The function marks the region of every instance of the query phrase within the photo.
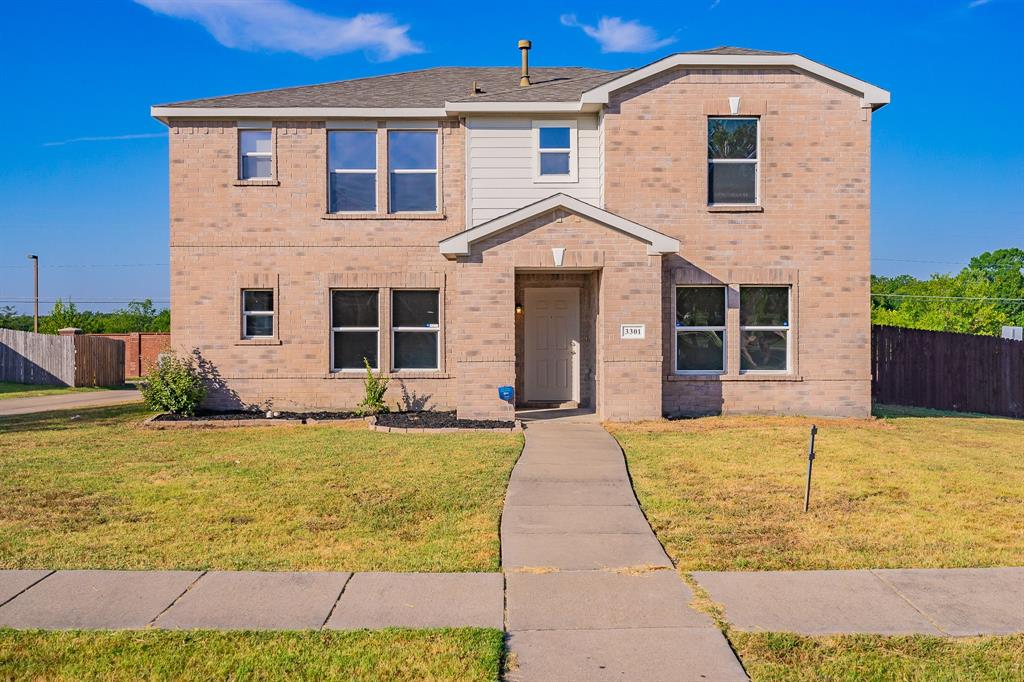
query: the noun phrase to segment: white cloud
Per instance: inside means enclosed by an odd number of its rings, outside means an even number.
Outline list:
[[[967,7],[971,9],[975,8],[989,4],[992,0],[973,0],[968,3]]]
[[[597,26],[580,23],[572,13],[560,16],[561,23],[565,26],[579,28],[587,35],[597,41],[601,47],[601,51],[606,53],[621,52],[649,52],[675,42],[675,37],[659,38],[655,29],[632,20],[624,21],[618,17],[601,17]]]
[[[61,146],[73,143],[82,142],[93,142],[114,141],[159,138],[166,138],[167,132],[162,133],[126,134],[122,135],[100,136],[92,136],[73,138],[60,141],[55,141],[43,143],[43,147]]]
[[[349,18],[329,16],[300,7],[286,0],[134,0],[157,13],[198,22],[211,33],[216,40],[226,47],[252,50],[287,51],[314,58],[363,50],[379,60],[387,61],[406,55],[421,52],[422,48],[408,37],[409,26],[396,24],[394,18],[387,14],[365,13]]]

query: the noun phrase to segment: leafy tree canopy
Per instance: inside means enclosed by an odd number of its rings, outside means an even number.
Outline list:
[[[70,327],[80,328],[86,333],[165,332],[170,331],[170,315],[168,310],[157,310],[151,300],[133,301],[123,308],[107,313],[88,311],[80,311],[73,302],[64,302],[58,298],[49,315],[40,315],[40,333],[56,334],[59,329]],[[13,306],[2,306],[0,310],[0,327],[28,331],[33,330],[33,319],[31,315],[18,314]]]
[[[930,330],[999,336],[1003,325],[1024,327],[1024,250],[1017,247],[986,252],[971,259],[968,265],[957,274],[936,274],[924,281],[907,275],[890,277],[872,276],[872,323]],[[951,297],[947,298],[926,298],[922,297]]]

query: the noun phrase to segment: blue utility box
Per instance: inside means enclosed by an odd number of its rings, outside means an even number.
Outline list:
[[[498,389],[498,394],[500,399],[507,402],[512,402],[514,398],[514,386],[499,386]]]

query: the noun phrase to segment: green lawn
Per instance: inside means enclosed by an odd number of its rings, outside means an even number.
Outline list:
[[[493,571],[499,568],[498,524],[508,478],[523,443],[518,434],[399,435],[369,432],[361,421],[346,427],[314,426],[156,431],[139,429],[138,424],[148,414],[143,407],[132,405],[64,413],[0,418],[0,568],[216,569],[390,571]]]
[[[887,409],[879,419],[855,420],[751,416],[722,417],[609,426],[625,451],[638,498],[659,538],[682,570],[792,570],[885,567],[975,567],[1024,564],[1024,421],[968,415],[950,416],[925,411]],[[819,425],[810,514],[802,513],[808,434],[811,423]]]
[[[733,633],[729,636],[753,682],[968,682],[984,680],[988,682],[1017,682],[1024,678],[1024,635],[960,639],[918,636],[906,637],[887,637],[868,635],[809,637],[777,633]]]
[[[228,632],[188,631],[48,632],[0,630],[0,679],[66,681],[92,680],[115,681],[156,680],[194,681],[221,680],[348,680],[431,681],[436,680],[497,681],[504,639],[501,631],[485,629],[452,629],[448,630],[393,630],[338,632]]]
[[[110,390],[100,387],[62,387],[46,385],[34,385],[6,382],[0,382],[0,400],[7,399],[39,396],[56,395],[69,393],[84,392],[100,390]]]

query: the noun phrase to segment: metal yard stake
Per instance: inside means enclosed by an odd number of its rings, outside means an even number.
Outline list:
[[[805,495],[804,506],[804,513],[808,512],[809,508],[813,462],[815,457],[814,447],[815,443],[815,438],[817,431],[816,425],[812,425],[810,432],[810,441],[808,455],[807,475]]]

